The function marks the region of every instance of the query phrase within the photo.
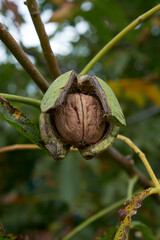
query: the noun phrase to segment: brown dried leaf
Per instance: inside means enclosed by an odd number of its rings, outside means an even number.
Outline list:
[[[136,214],[137,213],[137,209],[141,207],[141,204],[144,199],[149,195],[150,195],[151,191],[154,188],[150,188],[146,190],[144,190],[142,191],[137,193],[133,198],[124,203],[124,204],[120,210],[119,209],[120,222],[120,226],[115,236],[114,240],[125,240],[129,231],[130,225],[132,220],[132,216]]]
[[[160,16],[158,15],[156,15],[152,18],[151,23],[153,25],[160,26]]]
[[[13,12],[14,16],[14,20],[13,18],[14,22],[16,22],[18,25],[19,27],[23,21],[23,19],[21,15],[18,10],[18,6],[13,2],[11,2],[7,0],[5,0],[3,3],[3,7],[5,10],[9,10]]]
[[[63,20],[71,17],[75,11],[77,6],[77,4],[72,2],[64,2],[59,9],[54,12],[52,16],[49,20],[49,22],[59,22],[63,21]]]
[[[0,232],[3,233],[5,232],[3,225],[0,223]]]
[[[18,193],[16,192],[12,192],[8,194],[2,197],[1,196],[0,203],[3,205],[7,205],[11,204],[16,203],[18,202],[20,197]]]
[[[67,1],[64,0],[48,0],[54,4],[59,5],[61,5],[65,2]]]
[[[37,230],[39,229],[35,230],[31,230],[27,232],[29,233],[27,233],[30,239],[39,240],[51,240],[53,239],[51,233],[49,231],[45,230],[39,230],[41,229]]]

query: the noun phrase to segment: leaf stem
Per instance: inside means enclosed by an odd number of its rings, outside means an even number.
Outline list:
[[[3,24],[0,23],[0,38],[1,40],[6,46],[26,71],[37,85],[41,90],[44,94],[50,85],[48,83],[37,69],[27,56],[23,50],[15,40],[12,36],[3,25]]]
[[[23,103],[26,104],[33,106],[39,109],[40,109],[40,106],[41,102],[42,101],[31,98],[25,97],[14,95],[4,93],[0,93],[0,97],[1,96],[6,99],[10,101]]]
[[[140,158],[145,166],[155,186],[155,187],[160,188],[160,186],[159,182],[154,173],[146,157],[145,156],[145,155],[132,141],[128,138],[124,136],[120,135],[118,135],[117,138],[118,139],[125,142],[128,145],[133,149]]]
[[[88,73],[92,68],[107,52],[123,37],[130,31],[133,29],[143,21],[152,15],[159,10],[160,10],[160,4],[158,4],[158,5],[154,7],[145,13],[141,15],[131,23],[118,34],[109,42],[100,50],[97,54],[86,66],[81,72],[80,75]]]
[[[160,187],[156,188],[152,188],[150,194],[148,195],[155,194],[160,194]]]
[[[63,240],[68,240],[72,237],[77,233],[86,227],[90,224],[106,214],[123,204],[126,200],[126,198],[123,199],[105,208],[89,218],[83,222],[78,226],[72,230],[69,234],[62,239]]]
[[[34,25],[40,41],[44,56],[51,74],[52,74],[53,79],[55,79],[59,76],[61,75],[61,74],[57,61],[53,52],[50,45],[48,36],[46,33],[45,28],[40,16],[40,12],[36,0],[28,0],[24,3],[27,5],[29,11]]]

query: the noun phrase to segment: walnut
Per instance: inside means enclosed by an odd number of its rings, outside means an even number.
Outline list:
[[[65,73],[58,77],[51,85],[46,92],[41,103],[41,113],[39,119],[40,134],[45,146],[55,160],[61,160],[66,156],[71,146],[75,146],[85,159],[90,159],[106,149],[111,145],[116,138],[119,130],[119,126],[125,125],[125,119],[118,101],[110,87],[101,79],[93,75],[88,74],[84,75],[77,75],[76,72],[71,70],[71,71]]]
[[[103,111],[101,105],[97,99],[93,96],[87,95],[80,93],[73,94],[68,94],[65,100],[62,105],[57,108],[54,113],[54,121],[58,132],[63,139],[67,142],[73,145],[78,147],[96,143],[103,137],[105,129],[105,123],[102,119],[102,115]]]

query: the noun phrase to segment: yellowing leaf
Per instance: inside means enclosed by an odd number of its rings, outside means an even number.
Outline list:
[[[134,197],[126,202],[119,211],[120,221],[120,226],[114,238],[114,240],[125,240],[129,231],[130,226],[131,224],[132,219],[131,219],[133,215],[134,215],[137,213],[137,209],[141,207],[141,204],[144,199],[148,196],[153,193],[153,188],[148,188],[150,189],[144,190],[142,191],[137,193]]]
[[[4,120],[22,134],[32,142],[37,145],[44,150],[48,152],[44,146],[44,143],[41,138],[39,130],[35,124],[31,122],[29,118],[22,113],[24,112],[22,112],[11,105],[7,100],[0,96],[0,118],[2,118]]]
[[[160,106],[160,88],[154,83],[148,83],[146,82],[142,79],[122,79],[116,82],[107,82],[113,90],[118,97],[123,96],[135,102],[138,106],[143,107],[148,99],[157,105]]]
[[[0,233],[0,240],[24,240],[29,238],[26,238],[21,235],[14,234]]]
[[[134,101],[137,105],[137,106],[142,107],[145,105],[146,99],[144,94],[142,93],[143,94],[135,92],[136,90],[132,88],[130,89],[128,88],[126,92],[125,90],[125,97],[130,100]]]

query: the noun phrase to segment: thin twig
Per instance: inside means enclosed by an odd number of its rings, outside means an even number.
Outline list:
[[[14,144],[16,145],[12,145],[0,148],[0,153],[9,152],[9,151],[22,150],[41,150],[40,147],[36,146],[38,145],[32,144]]]
[[[17,102],[33,106],[39,109],[40,109],[40,106],[41,102],[42,101],[31,98],[25,97],[14,95],[4,93],[0,93],[0,97],[1,96],[7,100],[15,102]]]
[[[61,73],[55,56],[51,48],[49,41],[49,39],[46,33],[43,22],[42,21],[40,16],[40,12],[36,0],[28,0],[24,3],[26,4],[28,8],[34,25],[40,41],[44,56],[48,65],[49,70],[52,75],[53,79],[56,79],[59,75],[60,77]]]
[[[26,150],[24,149],[29,150],[40,150],[42,149],[35,144],[15,144],[13,145],[12,145],[0,148],[0,153],[12,151],[17,150]],[[77,151],[77,149],[72,147],[71,148],[70,150],[73,151]]]
[[[11,52],[17,60],[22,66],[42,91],[43,92],[45,93],[49,86],[48,82],[47,82],[41,74],[27,56],[23,50],[15,40],[12,36],[3,25],[3,24],[0,23],[0,38],[1,40]]]
[[[80,75],[85,74],[89,72],[92,68],[107,52],[123,37],[130,31],[145,20],[156,12],[160,10],[160,4],[158,4],[158,5],[154,7],[145,13],[140,16],[136,19],[130,24],[125,28],[118,34],[108,43],[101,49],[98,53],[86,66],[81,72]]]
[[[142,161],[146,168],[155,186],[155,187],[160,188],[160,186],[159,182],[154,173],[146,157],[145,156],[145,155],[132,141],[128,138],[124,136],[120,135],[118,135],[117,138],[118,139],[125,142],[128,145],[133,149]]]

